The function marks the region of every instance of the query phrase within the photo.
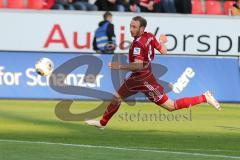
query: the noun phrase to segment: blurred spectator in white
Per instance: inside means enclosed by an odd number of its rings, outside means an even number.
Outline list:
[[[175,0],[175,4],[177,13],[191,14],[192,12],[192,7],[191,0]]]
[[[236,3],[232,6],[231,11],[232,15],[235,16],[240,16],[240,0],[236,0]]]

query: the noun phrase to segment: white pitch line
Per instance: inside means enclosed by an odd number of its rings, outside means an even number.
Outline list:
[[[208,151],[213,152],[234,152],[239,153],[240,151],[236,150],[231,150],[217,149],[198,149],[192,148],[194,149],[189,149],[183,148],[185,149],[181,149],[181,151],[206,151],[210,152]],[[165,150],[169,150],[172,148],[163,148],[149,147],[142,147],[139,149],[144,149],[159,150],[157,149]]]
[[[14,140],[4,139],[0,139],[0,142],[15,143],[35,144],[53,145],[66,146],[74,147],[91,148],[107,149],[114,150],[131,151],[145,152],[158,153],[168,153],[182,155],[197,156],[208,157],[225,158],[236,159],[240,159],[240,156],[235,156],[221,155],[213,154],[195,153],[185,152],[173,151],[155,150],[146,149],[134,148],[112,147],[114,146],[97,146],[93,145],[77,144],[58,143],[51,142],[33,141],[28,141]]]

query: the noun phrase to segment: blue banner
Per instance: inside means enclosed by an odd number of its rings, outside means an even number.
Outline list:
[[[118,87],[120,82],[130,73],[122,72],[118,73],[113,71],[108,68],[108,63],[112,61],[112,59],[127,63],[127,59],[126,55],[100,55],[61,53],[44,53],[28,52],[24,53],[14,52],[0,52],[0,98],[32,99],[95,99],[97,98],[110,99],[112,95]],[[177,56],[157,55],[153,63],[153,70],[156,77],[165,88],[170,98],[174,99],[199,95],[208,90],[211,90],[219,101],[224,102],[240,102],[240,83],[239,60],[235,57],[217,57]],[[81,87],[85,87],[89,89],[89,94],[81,95],[74,95],[77,93],[68,93],[72,91],[63,91],[66,93],[61,93],[49,86],[49,77],[42,77],[36,74],[34,67],[36,62],[43,57],[49,58],[54,62],[55,68],[69,68],[65,65],[73,65],[72,71],[67,77],[64,82],[68,85]],[[99,68],[99,73],[96,75],[86,75],[86,72],[89,67],[98,70]],[[138,99],[145,100],[145,96],[138,94],[136,98]],[[58,75],[56,82],[58,78],[64,76]],[[88,81],[92,79],[95,81]],[[92,96],[85,96],[90,94]]]

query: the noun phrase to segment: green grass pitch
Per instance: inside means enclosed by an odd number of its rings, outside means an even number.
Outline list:
[[[34,101],[0,100],[0,160],[131,160],[156,160],[160,159],[164,160],[168,159],[173,160],[210,160],[219,160],[240,159],[240,104],[222,104],[223,111],[217,111],[209,105],[199,105],[192,108],[174,112],[167,112],[152,103],[146,103],[140,102],[133,106],[129,106],[123,103],[118,113],[112,119],[107,127],[103,130],[88,126],[81,122],[61,121],[55,115],[54,110],[58,101]],[[71,110],[74,113],[81,113],[95,108],[100,102],[77,101],[73,103]],[[161,117],[159,113],[171,118]],[[155,117],[149,116],[155,114]],[[171,119],[174,115],[175,119]]]

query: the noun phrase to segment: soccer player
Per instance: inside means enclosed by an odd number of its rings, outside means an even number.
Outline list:
[[[119,62],[115,62],[109,63],[109,68],[111,69],[133,71],[130,75],[123,83],[115,94],[102,117],[101,120],[87,120],[86,123],[100,128],[104,128],[113,115],[116,113],[120,106],[121,102],[128,97],[137,93],[138,92],[142,92],[147,96],[149,100],[162,107],[169,111],[173,111],[178,110],[184,108],[188,108],[201,103],[207,103],[211,105],[218,110],[221,110],[220,105],[217,101],[213,96],[210,91],[208,91],[199,96],[182,98],[177,100],[172,100],[165,94],[164,89],[160,84],[158,84],[151,70],[151,62],[154,58],[154,49],[158,50],[162,54],[166,54],[167,50],[164,44],[167,42],[167,37],[161,34],[159,43],[153,34],[145,31],[147,25],[147,21],[141,16],[137,16],[132,19],[130,25],[130,29],[131,35],[134,39],[131,46],[129,50],[129,64],[120,64]]]

